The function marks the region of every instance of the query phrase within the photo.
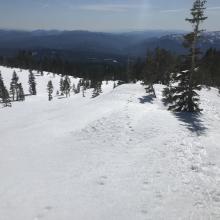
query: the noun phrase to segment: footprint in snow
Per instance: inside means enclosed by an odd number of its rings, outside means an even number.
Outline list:
[[[148,214],[148,211],[144,209],[140,211],[142,212],[141,213],[145,215]]]
[[[220,192],[216,192],[212,193],[212,198],[214,202],[220,203]]]
[[[34,219],[35,220],[39,220],[45,217],[46,214],[54,208],[51,206],[45,206],[43,210],[43,213],[38,214]]]
[[[161,193],[162,192],[157,191],[155,194],[156,198],[162,199],[161,198],[163,197]]]
[[[149,185],[149,181],[144,181],[143,184],[145,185]]]
[[[97,183],[98,185],[103,186],[105,185],[105,181],[107,180],[107,176],[101,176],[99,181]]]

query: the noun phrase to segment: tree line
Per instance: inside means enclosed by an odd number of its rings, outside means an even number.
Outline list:
[[[19,78],[15,70],[12,75],[11,84],[10,82],[10,87],[9,92],[5,85],[1,72],[0,73],[0,103],[2,103],[4,107],[10,107],[12,106],[11,102],[20,101],[24,101],[25,99],[25,95],[22,84],[23,83],[19,82]],[[29,95],[36,95],[37,93],[36,88],[36,84],[35,77],[32,71],[30,71],[28,83],[29,83]]]
[[[200,111],[199,104],[199,97],[198,92],[202,86],[212,86],[220,89],[220,52],[215,49],[211,48],[203,55],[198,47],[203,31],[200,27],[202,23],[206,20],[205,11],[206,0],[195,0],[191,12],[191,18],[186,19],[192,26],[193,30],[184,36],[183,46],[188,50],[188,54],[178,55],[161,48],[157,48],[152,51],[148,51],[145,59],[137,58],[128,58],[127,62],[105,63],[95,63],[87,62],[77,63],[63,60],[58,57],[48,58],[50,57],[36,58],[31,51],[20,51],[16,57],[9,58],[5,57],[0,57],[0,64],[6,66],[17,67],[25,69],[36,69],[41,74],[45,71],[61,74],[64,76],[60,83],[60,92],[68,96],[71,87],[68,81],[68,75],[76,77],[82,78],[82,89],[83,93],[86,88],[94,88],[94,97],[101,92],[101,87],[102,81],[107,80],[119,81],[114,83],[114,87],[121,84],[142,81],[146,88],[146,92],[155,96],[154,85],[157,82],[166,86],[163,92],[164,98],[164,103],[169,106],[169,110],[196,112]],[[53,89],[52,82],[48,82],[48,94],[52,94]],[[76,93],[79,89],[73,86]],[[48,98],[52,100],[51,95]]]
[[[5,107],[10,107],[12,106],[12,102],[25,101],[25,97],[28,96],[37,95],[37,85],[35,77],[35,75],[32,70],[29,70],[28,85],[29,83],[29,93],[25,95],[22,84],[19,80],[19,78],[15,70],[14,72],[13,72],[10,85],[9,91],[5,85],[1,72],[0,73],[0,103],[2,103],[4,108]],[[71,92],[75,94],[83,93],[82,94],[82,96],[85,97],[85,92],[89,89],[93,89],[92,94],[92,98],[94,98],[98,96],[102,93],[102,83],[104,82],[97,80],[91,80],[79,79],[78,83],[75,86],[75,84],[71,82],[70,76],[66,75],[62,75],[58,77],[60,77],[59,88],[56,92],[56,96],[59,97],[70,97]],[[54,86],[52,80],[49,80],[46,88],[48,93],[48,100],[51,101],[53,100]],[[42,77],[44,76],[44,72],[41,72],[41,74],[37,73],[37,76]],[[116,84],[114,84],[114,89],[116,86]],[[55,77],[55,74],[52,75]]]

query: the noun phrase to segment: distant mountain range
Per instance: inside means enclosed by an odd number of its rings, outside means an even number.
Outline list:
[[[184,32],[179,31],[178,33],[174,31],[141,31],[122,33],[107,33],[83,31],[59,31],[55,30],[47,31],[42,30],[30,31],[0,30],[0,55],[14,55],[19,50],[28,50],[35,51],[37,55],[39,53],[52,54],[56,53],[62,56],[68,56],[80,59],[98,58],[112,58],[132,56],[133,57],[145,57],[147,50],[151,50],[157,47],[164,48],[176,53],[183,53],[182,41]],[[201,46],[204,51],[211,47],[220,49],[220,32],[206,32],[202,41]]]

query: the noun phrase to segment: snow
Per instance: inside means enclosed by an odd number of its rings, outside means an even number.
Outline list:
[[[201,92],[201,104],[204,111],[200,116],[193,118],[185,114],[174,114],[166,110],[161,101],[162,85],[155,85],[157,99],[153,100],[146,96],[144,88],[138,83],[122,85],[113,90],[113,82],[103,83],[103,94],[91,100],[91,91],[87,91],[84,99],[81,94],[73,95],[69,98],[59,99],[55,96],[52,102],[48,102],[46,87],[48,80],[52,80],[56,91],[59,86],[60,75],[45,74],[36,78],[38,95],[26,97],[26,101],[13,103],[12,108],[0,108],[0,219],[5,220],[128,220],[178,220],[214,220],[220,219],[220,146],[218,142],[220,138],[220,98],[216,89],[208,90],[204,88]],[[27,94],[28,90],[28,71],[22,71],[16,70]],[[13,69],[0,67],[5,83],[9,87]],[[71,81],[77,83],[78,79],[71,78]]]

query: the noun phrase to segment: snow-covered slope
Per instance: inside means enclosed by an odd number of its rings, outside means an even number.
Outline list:
[[[152,100],[146,96],[144,88],[139,84],[128,84],[112,89],[112,83],[103,86],[103,95],[91,100],[91,91],[88,91],[84,99],[81,94],[62,99],[55,98],[51,103],[47,101],[46,83],[51,78],[57,90],[60,77],[44,74],[44,77],[37,77],[38,96],[27,97],[25,102],[19,103],[13,103],[13,108],[0,108],[0,219],[5,220],[138,220],[146,219],[162,220],[211,220],[220,219],[220,143],[220,98],[215,88],[209,91],[204,89],[201,93],[203,113],[199,118],[193,118],[188,115],[175,115],[168,111],[161,103],[161,85],[155,85],[158,99]],[[8,87],[13,70],[1,67],[1,72]],[[17,71],[24,87],[27,84],[27,71]]]

